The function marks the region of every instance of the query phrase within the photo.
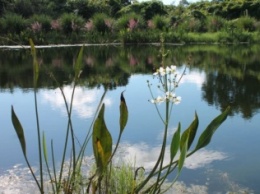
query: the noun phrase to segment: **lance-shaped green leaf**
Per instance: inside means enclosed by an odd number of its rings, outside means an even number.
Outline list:
[[[217,129],[226,119],[230,111],[230,107],[229,106],[226,110],[214,119],[211,122],[203,132],[199,138],[199,139],[194,151],[193,152],[198,150],[204,147],[209,144],[213,135]]]
[[[43,152],[46,163],[48,160],[47,148],[45,134],[43,131],[42,141],[43,147]]]
[[[178,127],[174,134],[171,142],[170,153],[170,158],[171,162],[172,162],[178,151],[180,142],[180,136],[181,126],[179,122]]]
[[[199,120],[196,112],[195,111],[195,116],[193,121],[189,127],[190,128],[188,128],[190,132],[189,137],[188,146],[187,150],[188,148],[188,151],[191,146],[193,142],[196,135],[199,123]]]
[[[80,50],[74,67],[75,74],[75,78],[78,78],[80,75],[82,66],[83,54],[84,47],[82,46]]]
[[[93,128],[92,140],[93,146],[93,150],[97,166],[97,168],[103,171],[107,165],[109,160],[111,156],[112,150],[112,139],[111,135],[108,130],[104,119],[105,105],[103,104],[97,118],[96,119]]]
[[[12,105],[11,112],[12,122],[15,129],[17,135],[20,142],[21,147],[24,155],[26,158],[26,142],[24,134],[24,131],[22,126],[17,116],[16,116],[15,112],[13,108],[13,107]]]
[[[193,121],[190,125],[184,132],[182,136],[182,138],[186,138],[184,137],[188,135],[189,137],[188,141],[188,145],[187,149],[189,150],[190,147],[192,143],[193,142],[196,135],[197,130],[199,122],[198,117],[196,112],[195,111],[195,116]],[[183,145],[181,143],[180,147],[181,149]],[[183,143],[185,142],[183,141],[182,141]]]
[[[125,99],[123,95],[123,91],[121,94],[120,101],[121,99],[120,106],[120,133],[122,133],[127,123],[128,119],[128,111]]]
[[[180,152],[182,150],[186,142],[186,138],[188,141],[189,137],[190,131],[188,127],[182,134],[181,136],[180,145]]]
[[[38,80],[39,72],[39,65],[37,59],[36,50],[33,42],[32,39],[29,39],[29,41],[31,48],[31,54],[33,58],[33,67],[34,83],[36,87],[36,85]]]
[[[184,132],[181,139],[180,145],[182,145],[182,146],[178,163],[178,172],[180,173],[183,167],[186,157],[188,145],[189,137],[189,133],[184,134]]]

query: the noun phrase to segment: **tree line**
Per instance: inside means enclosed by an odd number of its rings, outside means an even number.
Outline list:
[[[260,0],[222,0],[202,1],[190,4],[184,0],[180,1],[180,5],[165,5],[160,1],[155,0],[142,2],[127,0],[0,0],[0,36],[14,40],[26,40],[30,37],[34,38],[36,42],[45,43],[64,40],[65,37],[74,42],[90,41],[95,42],[147,42],[158,41],[160,32],[165,32],[170,42],[186,42],[199,41],[196,37],[184,34],[191,33],[210,33],[223,32],[209,38],[212,42],[226,42],[238,39],[237,41],[253,41],[258,34],[250,36],[247,33],[259,33],[260,29]]]

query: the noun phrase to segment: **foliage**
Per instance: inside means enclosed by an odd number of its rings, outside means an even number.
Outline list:
[[[31,28],[33,24],[38,23],[41,25],[41,29],[46,33],[48,33],[51,29],[51,17],[46,15],[35,15],[31,17],[28,22],[29,22],[29,25],[31,25]]]
[[[169,22],[168,18],[164,17],[166,16],[155,15],[152,19],[153,27],[160,30],[166,30],[169,26]]]
[[[27,26],[27,22],[22,16],[17,14],[8,13],[4,15],[2,19],[1,17],[2,28],[2,32],[7,33],[11,33],[18,34],[18,35],[23,31],[24,31]]]
[[[108,17],[109,16],[103,13],[98,13],[96,14],[92,17],[93,26],[96,31],[102,33],[110,32],[112,31],[114,27],[114,23],[112,19]]]
[[[83,26],[84,22],[83,18],[74,14],[68,14],[67,13],[63,14],[60,18],[61,26],[62,29],[65,34],[71,34],[73,32],[79,32]]]
[[[242,16],[244,17],[241,17],[235,20],[234,23],[234,24],[237,28],[238,29],[243,31],[247,31],[251,32],[255,31],[256,28],[255,23],[256,25],[256,20],[253,18],[246,16]]]
[[[144,2],[144,5],[141,10],[141,14],[142,14],[145,20],[147,20],[151,19],[156,15],[166,15],[166,13],[163,3],[159,1],[153,1],[149,2]]]
[[[166,6],[160,1],[135,2],[116,0],[100,1],[93,1],[77,0],[73,1],[61,0],[50,1],[32,0],[24,0],[11,1],[1,0],[4,7],[0,10],[2,17],[0,20],[1,34],[6,40],[9,39],[26,44],[29,38],[33,38],[37,44],[60,43],[70,43],[87,42],[91,43],[114,42],[124,42],[128,39],[132,42],[137,42],[140,40],[143,42],[152,42],[159,37],[162,31],[166,34],[171,30],[177,32],[178,38],[171,38],[166,40],[173,40],[177,39],[177,42],[187,42],[187,39],[182,39],[186,35],[182,33],[195,33],[220,32],[227,31],[229,41],[222,41],[224,38],[216,43],[230,42],[249,41],[259,42],[259,39],[253,34],[259,30],[260,8],[259,0],[243,0],[236,2],[227,0],[223,1],[200,1],[195,3],[187,4],[183,0],[179,6],[170,5]],[[143,34],[152,28],[156,35],[143,38]],[[125,30],[134,31],[139,31],[132,34],[125,33]],[[239,38],[235,33],[241,33],[242,38]],[[122,39],[122,34],[129,37]],[[87,29],[92,25],[92,30]],[[93,29],[98,33],[93,33]],[[244,36],[248,32],[252,33]],[[69,35],[69,38],[63,38]],[[202,42],[208,42],[207,39]],[[52,25],[56,22],[57,25]],[[139,39],[134,40],[135,37]]]
[[[225,20],[222,18],[218,16],[211,16],[207,17],[207,31],[210,32],[218,32],[222,30],[225,25]]]
[[[138,29],[143,29],[145,25],[145,23],[143,17],[139,14],[134,13],[131,13],[124,15],[118,18],[116,24],[116,29],[119,31],[124,30],[128,30],[132,31]],[[131,24],[131,22],[133,23],[135,24]]]

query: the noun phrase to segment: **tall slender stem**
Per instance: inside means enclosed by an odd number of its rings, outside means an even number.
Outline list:
[[[43,168],[42,155],[41,138],[40,129],[39,118],[37,102],[37,94],[36,96],[37,90],[36,92],[37,88],[37,85],[35,81],[34,90],[34,98],[35,108],[36,118],[37,130],[38,146],[39,157],[40,169],[40,183],[41,187],[40,191],[42,194],[44,193],[43,180]]]

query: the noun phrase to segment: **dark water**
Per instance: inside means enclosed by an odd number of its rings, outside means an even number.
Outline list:
[[[232,108],[230,115],[214,136],[211,143],[192,158],[188,159],[184,170],[179,180],[195,193],[198,186],[201,193],[225,193],[229,192],[242,193],[260,193],[260,118],[259,114],[260,100],[260,47],[255,45],[215,46],[199,45],[201,46],[165,46],[171,52],[165,60],[165,65],[176,65],[180,74],[186,66],[187,70],[175,93],[182,97],[182,102],[174,107],[170,130],[174,131],[180,121],[184,130],[193,119],[196,110],[200,121],[199,133],[203,130],[212,119],[228,106]],[[125,90],[125,96],[129,110],[129,121],[124,133],[122,142],[124,153],[130,153],[125,158],[132,156],[139,165],[149,166],[156,158],[162,136],[163,127],[153,105],[147,101],[151,98],[147,85],[147,80],[156,85],[158,80],[153,79],[152,73],[160,66],[161,59],[158,55],[160,46],[147,46],[123,47],[115,46],[85,47],[83,61],[83,71],[75,94],[73,116],[74,126],[79,142],[86,133],[100,98],[105,88],[109,89],[105,99],[107,125],[114,139],[116,139],[118,132],[118,110],[120,93]],[[32,61],[29,49],[19,49],[15,50],[1,49],[0,54],[0,161],[0,177],[17,164],[24,164],[21,149],[11,122],[11,106],[13,106],[24,128],[27,142],[27,152],[33,164],[37,166],[36,127],[33,90]],[[72,90],[73,70],[79,47],[71,47],[69,48],[49,48],[36,50],[40,67],[39,87],[37,92],[41,129],[45,131],[47,139],[53,139],[57,150],[61,149],[66,127],[66,112],[61,94],[57,86],[62,85],[65,93],[69,100]],[[86,150],[91,156],[91,146]],[[57,152],[57,158],[61,157],[61,153]],[[4,190],[4,186],[0,184],[0,190]],[[49,76],[54,75],[56,81]]]

